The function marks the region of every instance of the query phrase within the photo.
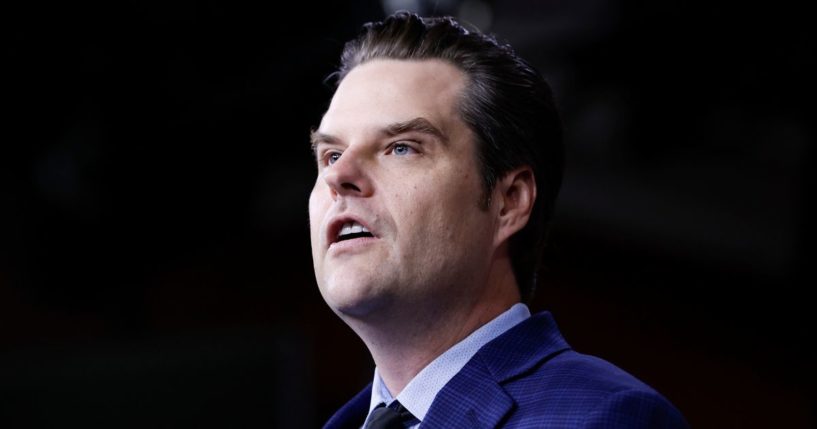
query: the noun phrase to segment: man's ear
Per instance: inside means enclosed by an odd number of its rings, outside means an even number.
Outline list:
[[[497,207],[497,228],[495,238],[495,245],[501,244],[527,224],[536,200],[536,183],[534,174],[530,166],[522,166],[507,173],[496,185],[493,197]]]

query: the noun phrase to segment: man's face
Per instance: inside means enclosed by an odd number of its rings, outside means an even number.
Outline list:
[[[340,314],[358,317],[408,304],[439,306],[456,299],[468,299],[487,275],[496,224],[491,210],[481,210],[479,205],[482,189],[473,134],[460,117],[456,106],[466,83],[465,74],[442,60],[407,61],[399,60],[374,60],[354,68],[341,83],[313,139],[318,163],[318,176],[309,201],[311,237],[314,267],[320,291],[331,308]]]

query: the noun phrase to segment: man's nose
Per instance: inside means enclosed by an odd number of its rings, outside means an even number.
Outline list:
[[[325,168],[324,179],[328,185],[334,199],[339,196],[351,196],[366,197],[371,195],[373,189],[371,179],[366,170],[362,156],[353,149],[346,149],[335,162]]]

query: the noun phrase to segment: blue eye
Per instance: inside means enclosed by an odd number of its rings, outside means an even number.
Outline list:
[[[394,145],[393,149],[393,153],[396,155],[406,155],[410,153],[411,149],[408,145],[401,143],[399,143]]]
[[[340,157],[342,155],[338,152],[333,152],[327,156],[327,163],[330,165],[334,164]]]

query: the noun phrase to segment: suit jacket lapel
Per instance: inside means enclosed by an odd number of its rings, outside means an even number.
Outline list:
[[[371,383],[335,413],[323,427],[325,429],[359,429],[362,425],[367,416],[371,398],[371,391],[372,385]]]
[[[486,372],[486,368],[482,365],[475,364],[471,361],[439,392],[420,426],[431,428],[494,428],[514,406],[514,401],[496,381]]]
[[[507,393],[502,386],[504,382],[521,375],[554,356],[570,348],[560,334],[552,317],[548,312],[542,312],[519,324],[485,345],[453,379],[439,392],[420,427],[471,428],[496,428],[515,406],[515,401]]]

